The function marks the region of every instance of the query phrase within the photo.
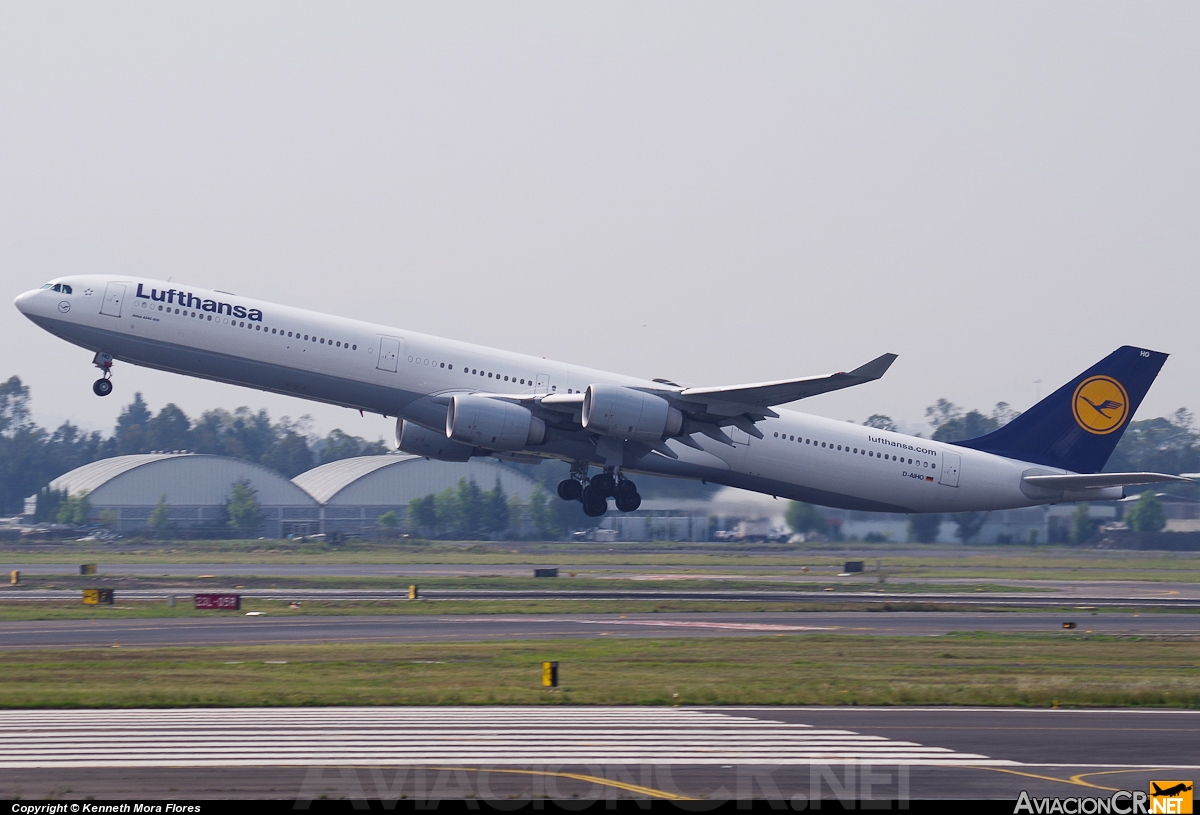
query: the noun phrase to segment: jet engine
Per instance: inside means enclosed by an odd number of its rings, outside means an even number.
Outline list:
[[[665,438],[679,435],[683,425],[683,414],[671,406],[667,400],[659,396],[620,386],[592,384],[586,388],[582,410],[582,425],[586,430],[626,440],[654,444]]]
[[[525,407],[508,401],[481,396],[465,394],[459,394],[452,397],[446,416],[446,436],[455,441],[490,450],[503,451],[516,451],[544,442],[546,428],[545,423]]]
[[[396,430],[397,447],[403,452],[441,461],[466,462],[475,451],[473,447],[450,440],[443,434],[402,419],[398,419]]]

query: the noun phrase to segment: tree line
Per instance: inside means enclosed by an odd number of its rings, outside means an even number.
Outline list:
[[[139,392],[121,412],[111,434],[84,431],[67,420],[51,431],[32,422],[30,411],[30,389],[15,376],[0,384],[0,514],[14,515],[22,510],[24,498],[37,493],[53,479],[73,469],[96,460],[119,455],[181,450],[233,457],[266,466],[289,479],[317,465],[355,456],[384,454],[388,451],[383,441],[368,441],[336,428],[324,437],[315,436],[308,416],[293,421],[286,416],[272,422],[266,410],[253,411],[247,407],[207,410],[194,420],[173,403],[153,414]]]
[[[377,525],[386,530],[399,528],[402,524],[407,531],[425,538],[462,540],[489,539],[525,534],[535,539],[551,540],[560,538],[572,529],[594,524],[594,519],[589,519],[579,511],[577,502],[565,502],[549,494],[540,482],[536,482],[527,502],[522,502],[519,496],[507,496],[498,478],[491,490],[482,490],[473,479],[461,478],[456,487],[449,487],[438,493],[411,499],[402,518],[394,512],[383,513]]]

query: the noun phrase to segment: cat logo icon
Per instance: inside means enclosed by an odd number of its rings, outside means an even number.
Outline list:
[[[1099,435],[1104,435],[1118,430],[1123,424],[1129,412],[1128,407],[1129,398],[1123,386],[1111,377],[1101,375],[1090,377],[1081,383],[1075,391],[1072,403],[1072,409],[1077,423],[1088,432]]]

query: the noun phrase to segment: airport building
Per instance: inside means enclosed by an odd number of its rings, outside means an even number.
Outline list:
[[[271,538],[332,532],[358,534],[375,530],[379,516],[392,510],[403,520],[409,500],[456,487],[461,478],[473,479],[482,490],[492,489],[498,479],[506,494],[527,502],[536,482],[513,469],[487,459],[456,463],[434,461],[411,455],[395,454],[344,459],[314,468],[290,481],[267,467],[233,458],[189,453],[156,453],[115,457],[86,464],[52,481],[49,488],[74,496],[87,493],[94,521],[109,512],[115,519],[114,531],[128,536],[149,528],[151,515],[165,495],[170,526],[180,529],[227,531],[225,509],[235,482],[246,480],[255,491],[263,519],[256,534]]]
[[[1066,542],[1076,504],[1056,504],[985,512],[982,526],[973,539],[974,543],[1009,543],[1042,544],[1053,542]],[[841,538],[855,540],[874,539],[895,542],[908,541],[910,516],[902,514],[864,512],[829,509],[823,509],[822,514],[834,525],[839,527]],[[1112,503],[1088,505],[1089,517],[1100,523],[1110,523],[1117,518],[1117,509]],[[956,533],[958,528],[951,515],[944,514],[936,541],[942,543],[959,543]]]
[[[527,502],[536,482],[517,471],[487,459],[473,459],[467,463],[443,462],[405,454],[389,454],[345,459],[323,465],[296,476],[292,482],[321,506],[322,531],[355,534],[374,530],[380,516],[392,510],[403,521],[409,501],[456,487],[461,479],[474,480],[481,490],[491,490],[498,481],[506,494]]]
[[[159,453],[121,456],[96,461],[66,473],[50,483],[50,488],[74,496],[87,493],[94,518],[109,510],[116,518],[116,532],[123,534],[135,533],[148,528],[151,515],[163,495],[169,508],[170,525],[180,528],[227,528],[223,513],[234,483],[245,479],[254,490],[262,511],[262,523],[257,533],[269,537],[282,537],[299,532],[316,531],[320,522],[320,506],[310,495],[276,472],[256,464],[228,457],[183,453]]]
[[[599,519],[592,536],[596,541],[665,541],[702,542],[710,540],[710,507],[707,501],[692,499],[648,499],[643,501],[639,509],[631,513],[619,513],[611,512]]]

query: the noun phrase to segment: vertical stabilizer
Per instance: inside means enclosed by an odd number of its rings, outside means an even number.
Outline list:
[[[1166,359],[1168,354],[1127,346],[1123,346],[1038,403],[1005,426],[987,435],[955,443],[960,446],[1021,460],[1080,473],[1097,473],[1103,468]]]

